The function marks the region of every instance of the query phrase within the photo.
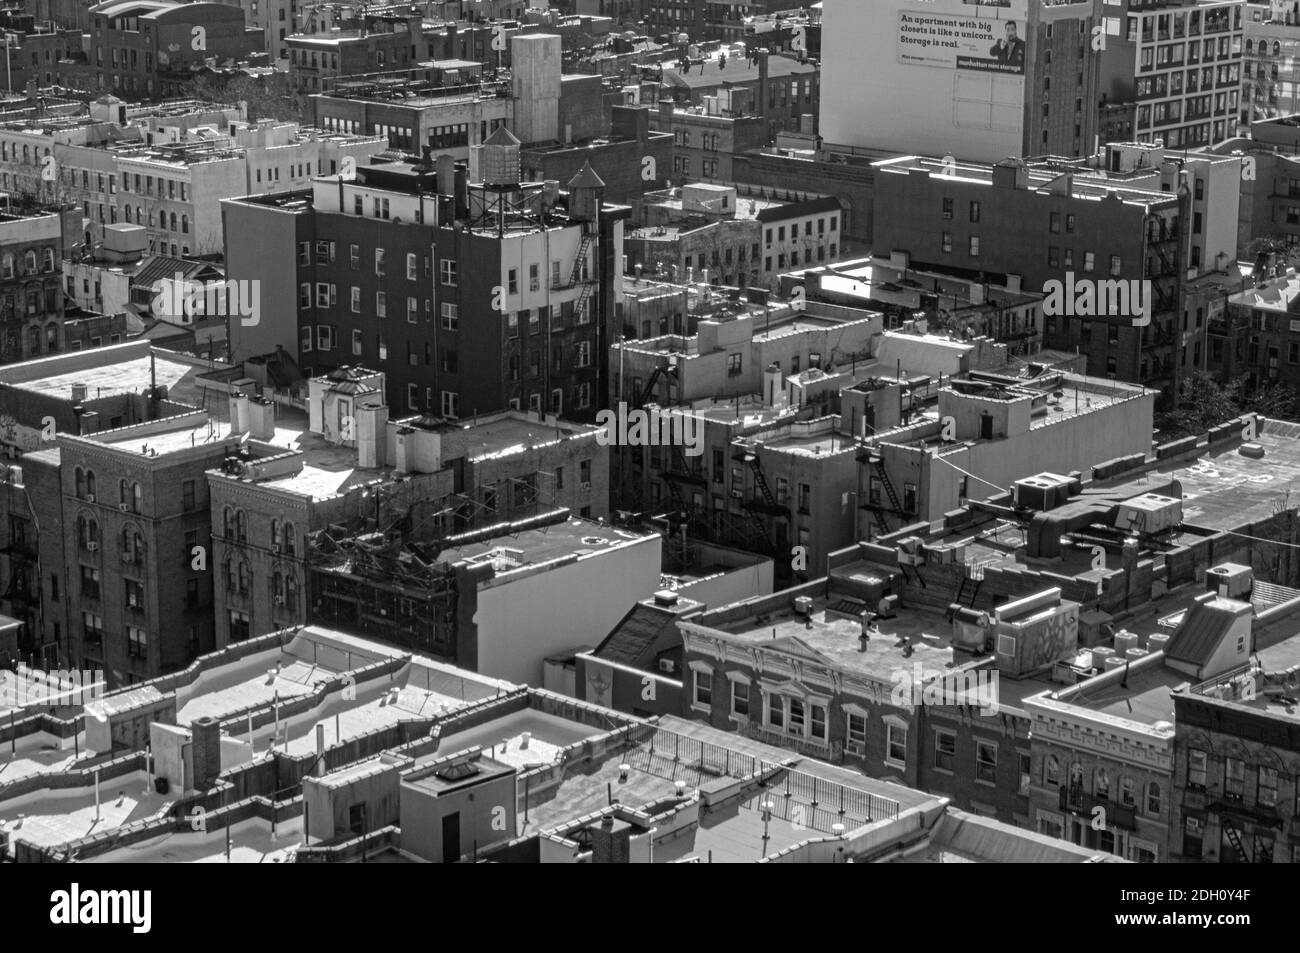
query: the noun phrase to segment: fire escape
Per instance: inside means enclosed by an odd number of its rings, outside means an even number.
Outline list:
[[[735,451],[732,459],[747,466],[753,474],[755,491],[742,504],[743,517],[722,510],[727,524],[724,531],[730,543],[770,556],[776,552],[776,547],[768,531],[769,522],[761,518],[765,514],[769,519],[788,518],[788,510],[786,506],[779,504],[763,472],[761,460],[755,449],[742,446]]]
[[[1152,324],[1142,331],[1142,346],[1143,356],[1150,359],[1150,368],[1145,383],[1176,383],[1178,346],[1176,329],[1179,310],[1179,292],[1181,275],[1178,262],[1181,231],[1177,219],[1171,224],[1167,219],[1153,215],[1147,219],[1148,278],[1151,282],[1152,296]]]
[[[889,534],[892,530],[885,516],[886,512],[903,514],[903,508],[884,463],[882,451],[878,445],[868,445],[857,457],[857,463],[867,465],[868,487],[867,502],[860,507],[873,514],[882,535]],[[870,490],[872,476],[877,477],[890,503],[888,509],[872,497]]]
[[[575,322],[579,322],[595,284],[590,275],[595,273],[595,269],[587,268],[588,261],[587,257],[595,239],[594,232],[584,231],[577,251],[567,287],[571,288],[581,284],[578,297],[574,300],[573,311]],[[584,271],[588,273],[584,278]]]

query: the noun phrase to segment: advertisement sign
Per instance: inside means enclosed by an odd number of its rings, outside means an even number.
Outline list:
[[[997,19],[907,10],[899,10],[897,55],[899,63],[955,70],[1022,76],[1025,72],[1026,44],[1022,34],[1023,23],[1014,19]]]

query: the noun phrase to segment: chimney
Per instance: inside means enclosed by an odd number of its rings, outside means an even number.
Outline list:
[[[764,406],[771,408],[776,407],[784,403],[784,393],[782,385],[782,372],[779,364],[773,362],[764,370],[763,398]]]
[[[221,771],[220,723],[215,717],[203,716],[196,719],[191,725],[193,782],[195,789],[202,791],[210,787]]]
[[[630,863],[630,838],[631,826],[626,822],[617,820],[610,814],[606,814],[599,825],[591,830],[592,852],[592,863],[601,864],[615,863],[620,864]]]
[[[230,393],[229,407],[231,431],[232,436],[247,433],[249,429],[248,395],[241,391]]]
[[[768,103],[769,53],[766,49],[757,51],[759,80],[757,93],[759,100],[759,115],[766,121],[768,114]]]
[[[275,408],[271,401],[264,398],[248,398],[243,402],[244,422],[251,438],[263,441],[270,441],[274,439],[275,433]]]

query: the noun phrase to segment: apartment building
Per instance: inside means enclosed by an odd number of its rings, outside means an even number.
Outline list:
[[[0,217],[0,362],[10,362],[61,352],[68,344],[61,276],[62,260],[66,250],[80,238],[80,216],[74,208],[36,207],[27,212],[11,209]]]
[[[80,31],[62,28],[49,21],[38,22],[34,16],[6,10],[0,18],[7,35],[14,39],[6,51],[5,89],[22,93],[31,83],[40,88],[63,84],[69,62],[83,57]]]
[[[1296,56],[1300,49],[1300,11],[1293,0],[1267,0],[1267,2],[1250,2],[1245,6],[1240,121],[1243,129],[1257,121],[1291,115],[1300,111],[1300,78],[1296,72]]]
[[[60,434],[53,448],[34,451],[24,460],[25,472],[41,514],[60,516],[39,538],[44,643],[53,643],[73,665],[106,671],[111,686],[129,684],[184,667],[195,656],[214,647],[210,527],[205,472],[235,449],[238,439],[218,436],[207,414],[193,411],[84,436]]]
[[[777,275],[802,265],[837,261],[843,249],[840,225],[843,211],[837,199],[787,191],[783,197],[768,196],[764,190],[749,190],[736,186],[698,182],[663,191],[646,193],[642,198],[639,226],[627,235],[628,270],[685,282],[709,282],[729,286],[777,288]]]
[[[1189,269],[1190,204],[1195,191],[1192,171],[1182,169],[1166,191],[1105,176],[1082,175],[1071,168],[1009,160],[988,166],[910,158],[876,162],[875,247],[881,254],[904,251],[913,267],[1005,280],[1019,275],[1024,289],[1045,292],[1048,281],[1150,281],[1150,323],[1138,328],[1131,317],[1103,315],[1090,318],[1044,312],[1044,347],[1087,354],[1089,373],[1160,388],[1175,394],[1181,375],[1182,283]]]
[[[723,52],[720,56],[690,61],[687,67],[664,65],[660,97],[670,97],[678,104],[705,107],[705,98],[729,94],[732,109],[762,116],[767,138],[774,138],[779,132],[792,131],[815,133],[821,89],[819,64],[758,49],[750,60]]]
[[[597,520],[608,516],[609,478],[608,451],[596,443],[596,430],[513,412],[484,417],[473,423],[450,424],[429,416],[389,419],[382,374],[351,366],[308,381],[307,415],[261,399],[247,380],[231,398],[231,431],[249,436],[241,451],[207,474],[211,492],[214,531],[214,564],[220,571],[214,602],[219,646],[304,622],[312,613],[306,594],[310,571],[307,540],[322,530],[338,535],[338,527],[350,527],[361,533],[402,531],[412,540],[431,543],[487,525],[521,522],[563,507]],[[433,618],[419,641],[433,638]]]
[[[263,51],[262,30],[247,27],[242,9],[217,2],[182,3],[177,0],[109,0],[90,9],[89,51],[97,89],[150,100],[185,94],[192,79],[192,69],[213,58],[221,62],[247,60],[250,55]]]
[[[1238,283],[1239,290],[1229,291],[1226,298],[1226,308],[1210,320],[1207,327],[1208,348],[1206,369],[1220,379],[1229,380],[1245,377],[1250,391],[1273,385],[1300,386],[1300,305],[1300,280],[1294,268],[1278,265],[1276,256],[1267,257],[1252,274],[1243,273]]]
[[[261,281],[263,307],[298,316],[298,361],[306,373],[322,374],[342,365],[360,362],[385,374],[388,404],[399,414],[428,412],[451,420],[512,409],[590,420],[605,397],[604,367],[596,358],[612,333],[625,210],[600,204],[603,182],[588,168],[569,182],[568,206],[561,212],[558,189],[519,181],[519,142],[500,128],[485,147],[480,164],[488,181],[470,183],[468,170],[444,156],[436,163],[385,163],[358,169],[353,182],[335,176],[316,179],[313,192],[226,201],[229,233],[263,238],[230,247],[228,276]],[[270,334],[265,323],[257,329],[240,329],[233,344],[238,355],[255,334]],[[252,345],[250,353],[264,352],[272,343]]]
[[[735,112],[730,107],[730,89],[724,89],[715,97],[705,97],[703,105],[679,107],[671,100],[660,101],[657,112],[651,115],[651,126],[658,131],[671,133],[673,137],[673,177],[679,181],[735,182],[734,156],[764,146],[768,138],[765,124],[760,116]]]
[[[1300,812],[1300,789],[1293,766],[1297,750],[1294,699],[1298,676],[1294,637],[1263,645],[1257,635],[1249,661],[1240,651],[1236,667],[1194,675],[1172,695],[1175,718],[1175,749],[1171,788],[1170,859],[1193,863],[1300,863],[1300,838],[1296,829]],[[1221,617],[1220,627],[1233,624],[1226,614],[1235,607],[1233,600],[1217,597],[1200,610]]]

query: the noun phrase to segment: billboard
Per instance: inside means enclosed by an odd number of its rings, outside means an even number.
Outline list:
[[[1023,153],[1027,82],[1034,71],[1028,0],[976,3],[965,0],[824,0],[820,131],[827,144],[991,162]],[[863,63],[871,64],[870,80],[864,82]]]
[[[897,60],[901,64],[1020,76],[1024,76],[1026,45],[1020,30],[1023,24],[1014,19],[997,19],[905,10],[899,10]]]

